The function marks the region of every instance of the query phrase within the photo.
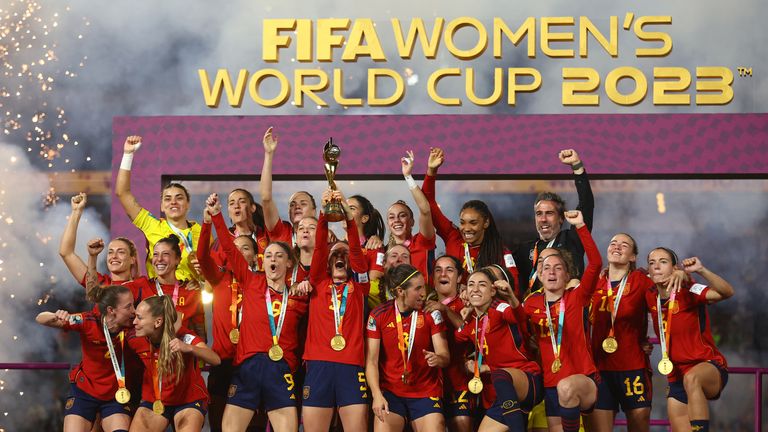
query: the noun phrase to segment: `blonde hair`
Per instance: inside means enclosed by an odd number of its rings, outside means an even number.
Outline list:
[[[158,375],[162,377],[174,374],[176,383],[178,383],[183,372],[184,368],[184,361],[181,352],[171,352],[170,347],[170,343],[176,336],[174,325],[177,318],[177,313],[171,297],[166,295],[149,297],[143,301],[148,305],[151,314],[153,318],[163,317],[162,333],[158,363]]]

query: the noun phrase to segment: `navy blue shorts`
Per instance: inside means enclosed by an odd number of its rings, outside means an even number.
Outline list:
[[[631,410],[642,408],[650,408],[652,399],[652,383],[647,369],[638,369],[640,370],[618,371],[600,371],[601,381],[598,385],[598,398],[594,409],[618,411],[619,407],[625,413]]]
[[[450,390],[444,394],[445,405],[444,412],[446,418],[451,418],[465,416],[471,416],[474,409],[476,400],[477,398],[472,394],[467,391],[452,391]]]
[[[327,408],[340,407],[358,404],[368,404],[369,400],[367,384],[364,369],[360,366],[324,361],[315,360],[306,362],[306,373],[302,396],[304,406]]]
[[[102,420],[114,414],[121,414],[132,415],[131,409],[128,404],[124,405],[117,402],[114,398],[110,400],[102,400],[95,398],[79,388],[76,384],[71,383],[71,396],[67,398],[65,405],[64,415],[76,415],[84,418],[92,423],[100,413]]]
[[[442,402],[441,398],[437,397],[415,398],[399,397],[388,391],[384,390],[383,394],[388,404],[389,411],[399,415],[409,421],[413,421],[430,414],[435,413],[443,414],[442,406]]]
[[[670,382],[669,384],[667,397],[675,399],[685,404],[688,404],[688,399],[682,379],[674,382]],[[718,400],[722,391],[727,384],[729,375],[727,370],[713,361],[708,361],[717,368],[721,378],[721,384],[720,391],[713,397],[709,400]]]
[[[296,405],[295,387],[294,378],[287,363],[284,358],[277,362],[270,360],[266,353],[258,353],[247,359],[236,369],[229,387],[227,403],[254,411],[258,409],[262,403],[267,411],[273,410]]]
[[[556,387],[544,387],[545,395],[544,394],[545,407],[545,412],[548,417],[561,417],[559,399]],[[586,376],[594,381],[598,389],[598,396],[597,394],[598,401],[600,396],[599,391],[599,374],[595,373],[594,375],[588,375]],[[588,414],[592,412],[594,408],[594,404],[591,408],[580,411],[584,414]]]
[[[528,392],[526,397],[523,401],[519,401],[519,407],[525,414],[529,413],[544,397],[543,379],[541,374],[534,374],[526,372],[528,379]],[[486,411],[485,415],[498,422],[504,424],[503,413],[515,407],[508,401],[501,401],[497,398],[492,406]]]
[[[185,409],[190,408],[197,410],[205,417],[207,414],[207,401],[203,399],[195,401],[186,404],[176,405],[164,405],[164,411],[162,415],[165,418],[172,424],[176,414]],[[142,400],[138,406],[146,408],[152,411],[153,409],[153,402]]]
[[[231,359],[222,360],[220,366],[212,366],[210,369],[207,382],[208,391],[211,397],[218,396],[223,398],[227,398],[227,393],[233,376],[234,370]]]

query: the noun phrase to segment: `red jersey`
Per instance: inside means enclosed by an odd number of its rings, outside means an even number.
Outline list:
[[[295,242],[293,226],[289,222],[278,219],[278,220],[274,228],[268,231],[267,236],[270,242],[278,241],[287,243],[288,245],[292,247],[296,246]]]
[[[667,377],[670,382],[681,380],[684,374],[698,363],[711,361],[722,367],[727,369],[727,363],[725,358],[719,351],[715,345],[711,332],[707,306],[706,293],[711,288],[702,284],[689,282],[677,293],[675,302],[677,307],[673,307],[671,331],[667,341],[669,345],[669,357],[675,368]],[[650,310],[656,334],[659,335],[657,300],[658,291],[655,286],[645,292],[647,305]],[[668,307],[669,299],[661,300],[664,327],[668,326]]]
[[[418,233],[408,239],[401,244],[408,249],[410,254],[410,264],[420,271],[427,282],[428,286],[432,286],[431,278],[434,265],[435,257],[436,238],[433,236],[430,240]],[[380,266],[381,265],[383,270],[384,256],[382,253]]]
[[[455,329],[450,320],[443,316],[446,328],[446,337],[448,342],[449,352],[451,353],[449,366],[443,369],[444,386],[452,391],[468,391],[468,380],[471,378],[466,369],[465,364],[467,351],[471,350],[471,344],[457,340],[454,334]],[[457,296],[445,305],[458,315],[464,307],[464,302]]]
[[[96,399],[105,400],[113,400],[118,387],[116,378],[99,314],[89,311],[70,315],[69,320],[63,325],[62,329],[68,331],[75,331],[80,334],[82,357],[82,361],[71,370],[69,376],[70,382],[75,383],[77,387]],[[110,335],[119,364],[123,355],[123,344],[120,337],[120,333]]]
[[[620,281],[609,281],[607,271],[600,277],[597,283],[597,288],[593,295],[592,300],[590,321],[592,322],[592,350],[597,368],[602,371],[623,371],[645,369],[650,365],[648,357],[642,349],[642,344],[647,342],[648,314],[645,297],[646,291],[654,285],[645,272],[638,270],[634,270],[629,274],[620,299],[613,327],[614,331],[614,337],[618,344],[618,349],[613,353],[608,353],[603,350],[602,343],[609,334],[611,327],[611,315],[620,286]],[[612,284],[611,295],[609,296],[608,283]]]
[[[150,284],[148,279],[144,276],[141,276],[135,279],[126,281],[112,279],[111,275],[107,274],[97,273],[99,285],[105,287],[115,285],[121,285],[129,288],[133,296],[135,306],[139,304],[144,298],[150,297],[156,295],[156,288]],[[79,283],[85,288],[86,285],[85,275]]]
[[[390,300],[380,305],[372,311],[369,317],[367,327],[367,337],[380,340],[379,369],[380,389],[389,391],[399,397],[419,398],[432,397],[442,397],[443,393],[441,374],[439,368],[429,367],[421,350],[435,351],[432,344],[432,336],[445,330],[442,316],[438,311],[434,311],[430,314],[414,310],[407,314],[402,314],[403,337],[408,340],[411,328],[412,314],[417,314],[413,340],[408,342],[413,344],[408,362],[409,378],[409,384],[403,383],[401,379],[404,369],[402,354],[399,345],[398,331],[396,322],[394,300]]]
[[[256,233],[252,233],[251,235],[257,246],[255,253],[256,255],[256,264],[258,269],[261,269],[263,265],[263,257],[265,249],[269,245],[270,239],[265,231],[260,228],[258,228]],[[227,267],[227,257],[221,247],[221,237],[218,236],[211,247],[212,252],[211,255],[217,265],[223,267]],[[235,234],[235,226],[228,228],[229,237],[233,240],[237,237]]]
[[[477,261],[480,250],[480,244],[475,246],[466,244],[459,228],[452,223],[442,212],[435,199],[434,192],[426,194],[430,205],[433,223],[438,234],[444,241],[446,250],[446,254],[458,258],[462,261],[462,266],[466,271],[463,275],[460,283],[466,284],[469,274],[471,273],[470,268],[477,269]],[[494,264],[505,266],[513,277],[510,282],[515,293],[519,296],[517,284],[518,274],[517,267],[511,252],[504,246],[503,253],[503,258]],[[423,189],[434,191],[435,177],[427,175],[424,180]],[[467,262],[467,253],[472,263]]]
[[[186,281],[182,281],[175,284],[159,284],[163,295],[170,296],[173,300],[176,311],[182,314],[182,327],[192,329],[196,331],[203,332],[205,328],[205,318],[202,300],[201,289],[189,289]],[[161,292],[157,289],[157,283],[156,279],[151,279],[148,284],[153,289],[155,296]]]
[[[208,394],[205,382],[202,377],[199,363],[192,353],[183,354],[184,368],[182,375],[176,381],[176,374],[170,374],[162,377],[161,400],[165,406],[173,406],[186,404],[203,399],[208,400]],[[147,337],[137,337],[132,330],[127,337],[127,344],[134,350],[144,364],[144,371],[142,383],[142,400],[151,402],[155,401],[153,374],[156,373],[160,348],[152,344]],[[183,342],[193,346],[205,341],[183,326],[175,335]]]
[[[483,346],[483,363],[487,364],[492,371],[503,368],[513,368],[532,373],[541,373],[540,367],[532,360],[532,356],[528,352],[526,346],[529,336],[527,318],[521,305],[513,309],[508,303],[500,302],[486,311],[488,318],[485,331],[485,340]],[[482,327],[483,317],[476,321],[476,315],[472,312],[462,328],[455,331],[456,340],[473,344],[478,343],[482,335]],[[489,350],[489,346],[493,346],[494,350]]]
[[[284,357],[291,370],[295,371],[298,365],[298,359],[296,352],[298,345],[298,329],[300,321],[307,312],[308,307],[306,298],[297,296],[286,296],[268,288],[265,274],[261,272],[252,272],[244,258],[234,244],[231,236],[221,235],[221,244],[236,279],[242,284],[243,296],[242,312],[243,316],[240,326],[240,340],[237,346],[234,364],[238,365],[248,358],[258,353],[267,353],[273,344],[269,320],[276,324],[282,311],[283,299],[287,297],[284,322],[278,342],[284,353]],[[226,234],[226,228],[222,215],[218,214],[212,218],[217,233]],[[270,308],[271,314],[267,314],[267,289],[270,290],[271,303]]]
[[[543,289],[537,291],[528,296],[524,303],[524,311],[533,325],[533,329],[538,336],[545,387],[555,387],[560,380],[571,375],[578,374],[591,375],[597,372],[592,356],[590,343],[587,330],[588,318],[586,309],[590,304],[597,282],[602,263],[600,254],[586,226],[582,226],[577,232],[586,252],[588,263],[579,286],[564,291],[562,299],[565,305],[560,354],[561,368],[554,374],[550,368],[555,359],[545,307],[549,308],[555,339],[559,329],[560,300],[547,304]]]
[[[212,309],[213,313],[212,324],[213,341],[212,346],[213,351],[219,355],[222,360],[233,359],[235,354],[235,346],[229,338],[230,331],[238,325],[242,302],[242,285],[236,281],[232,272],[224,267],[218,266],[211,254],[210,242],[202,240],[211,238],[211,223],[203,223],[201,229],[201,240],[198,244],[197,255],[201,268],[202,274],[212,287],[213,295]],[[232,304],[234,299],[235,304],[234,311],[235,325],[233,325]]]
[[[328,222],[323,213],[321,213],[316,232],[316,244],[313,254],[310,276],[310,282],[313,288],[309,298],[309,322],[304,356],[304,360],[322,360],[365,367],[364,327],[365,323],[365,304],[369,290],[367,279],[368,266],[359,243],[357,228],[354,220],[347,222],[347,232],[349,237],[350,251],[349,262],[354,274],[352,278],[343,283],[335,284],[327,272],[329,251],[328,240]],[[343,306],[344,312],[341,322],[341,333],[346,341],[346,347],[340,351],[334,351],[329,344],[336,333],[335,315],[332,297],[334,288],[336,292],[336,303],[340,313]],[[348,297],[343,305],[342,297],[346,288]]]

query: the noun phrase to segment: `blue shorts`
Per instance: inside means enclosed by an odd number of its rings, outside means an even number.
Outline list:
[[[449,390],[444,396],[445,403],[444,414],[446,418],[451,418],[465,416],[471,416],[475,406],[476,399],[473,394],[467,391],[451,391]]]
[[[71,382],[71,395],[66,401],[65,406],[64,415],[76,415],[84,418],[93,424],[98,414],[104,419],[114,414],[121,414],[132,415],[131,409],[128,404],[124,405],[117,402],[114,398],[110,400],[101,400],[93,397],[81,389],[75,384]]]
[[[220,366],[213,366],[210,368],[207,382],[208,391],[211,397],[217,396],[219,397],[226,398],[227,394],[233,375],[234,369],[231,358],[226,360],[222,360]]]
[[[621,371],[600,371],[601,381],[598,385],[598,397],[595,405],[595,409],[618,411],[620,407],[623,412],[641,408],[650,408],[652,399],[652,383],[650,379],[649,372],[645,369]]]
[[[523,401],[519,401],[519,406],[522,412],[526,414],[526,419],[528,413],[544,398],[543,381],[541,374],[534,374],[526,372],[528,379],[528,392],[526,397]],[[497,398],[492,406],[486,411],[485,415],[498,422],[504,424],[503,413],[514,407],[506,401],[501,401]]]
[[[164,405],[164,413],[161,415],[173,425],[173,419],[177,413],[185,409],[190,408],[197,410],[202,413],[204,419],[207,414],[207,402],[204,398],[200,400],[194,401],[186,404],[176,405]],[[153,402],[142,400],[139,405],[139,407],[143,407],[153,411]]]
[[[302,396],[304,406],[327,408],[340,407],[358,404],[368,404],[369,400],[367,385],[364,369],[360,366],[316,360],[306,361],[306,373]]]
[[[437,397],[413,398],[399,397],[388,391],[384,390],[383,394],[388,404],[389,411],[399,415],[409,421],[413,421],[430,414],[437,413],[443,414],[441,398]]]
[[[677,380],[679,381],[670,382],[667,391],[668,392],[667,397],[675,399],[685,404],[688,404],[688,398],[683,383],[683,379]],[[720,391],[713,397],[708,400],[718,400],[721,394],[728,381],[728,371],[720,365],[712,361],[708,361],[717,368],[721,378],[721,384]]]
[[[545,407],[545,412],[548,417],[561,417],[559,399],[556,387],[544,387],[545,395],[544,394]],[[594,381],[598,389],[598,401],[599,399],[599,385],[600,381],[599,374],[597,373],[591,375],[586,376]],[[588,414],[592,412],[594,408],[594,404],[591,408],[580,411],[584,414]]]
[[[247,359],[236,369],[229,387],[227,403],[254,411],[258,409],[262,403],[267,411],[293,406],[296,407],[295,385],[293,377],[285,358],[277,362],[270,360],[266,353],[258,353]]]

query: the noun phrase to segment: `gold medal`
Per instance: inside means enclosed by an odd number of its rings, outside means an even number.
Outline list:
[[[673,368],[673,364],[669,359],[668,357],[664,357],[659,361],[658,365],[658,369],[661,374],[666,375],[670,374],[672,372]]]
[[[238,344],[239,342],[240,337],[240,333],[238,328],[233,328],[229,333],[229,338],[232,344]]]
[[[603,350],[607,353],[612,353],[616,352],[618,348],[618,344],[616,339],[612,336],[608,336],[603,340],[602,345]]]
[[[121,404],[125,404],[129,402],[131,396],[129,390],[124,387],[120,387],[115,394],[115,398],[117,402]]]
[[[483,385],[482,380],[478,377],[473,377],[468,383],[468,388],[472,394],[477,394],[481,393],[483,389]]]
[[[401,375],[401,379],[404,384],[409,384],[409,377],[410,373],[407,371],[406,371]]]
[[[337,351],[341,351],[345,348],[346,344],[345,338],[341,335],[340,334],[336,334],[331,340],[330,344],[333,350]]]
[[[557,373],[560,370],[562,366],[561,362],[559,358],[555,358],[551,366],[551,370],[553,373]]]
[[[156,400],[153,404],[153,412],[158,415],[162,415],[164,412],[164,406],[161,400]]]
[[[282,359],[283,357],[283,352],[282,348],[278,345],[273,345],[269,350],[268,354],[269,358],[273,361],[278,361]]]

